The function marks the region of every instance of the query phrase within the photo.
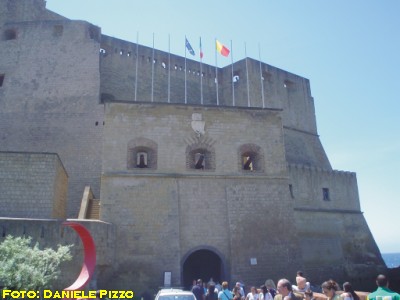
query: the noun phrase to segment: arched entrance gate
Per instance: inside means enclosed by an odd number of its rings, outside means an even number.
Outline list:
[[[187,255],[186,259],[184,258],[182,270],[182,282],[185,288],[190,288],[194,279],[201,279],[207,283],[212,277],[215,282],[220,282],[220,284],[222,280],[227,280],[224,268],[224,263],[219,255],[215,252],[211,250],[205,249],[200,249],[192,252]]]

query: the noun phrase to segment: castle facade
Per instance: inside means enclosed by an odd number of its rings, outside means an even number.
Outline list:
[[[76,262],[64,268],[72,273],[79,269],[79,241],[61,227],[60,220],[67,218],[83,222],[92,232],[98,247],[98,264],[92,284],[98,288],[131,289],[137,291],[154,290],[166,283],[176,286],[189,286],[194,278],[235,281],[242,280],[249,284],[262,284],[266,279],[293,278],[296,271],[302,269],[312,283],[318,284],[327,279],[350,280],[357,289],[373,286],[376,274],[386,268],[361,210],[355,173],[333,170],[319,138],[310,84],[307,79],[247,57],[226,67],[219,68],[158,50],[101,34],[100,28],[84,21],[74,21],[47,10],[43,0],[0,0],[0,179],[1,195],[0,227],[3,239],[7,234],[32,236],[48,245],[76,242]],[[97,216],[89,217],[95,199],[99,209]],[[73,274],[67,274],[63,281],[72,280]]]

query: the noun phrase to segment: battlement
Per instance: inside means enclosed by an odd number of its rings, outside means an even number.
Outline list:
[[[351,177],[356,176],[356,173],[354,172],[339,170],[326,169],[318,167],[310,166],[299,164],[294,164],[288,163],[290,164],[287,164],[289,171],[292,169],[298,169],[306,171],[307,170],[311,172],[315,172],[328,173],[332,175],[347,176]]]
[[[288,164],[289,182],[289,186],[291,197],[295,202],[297,207],[329,211],[360,211],[360,206],[357,183],[356,173],[344,171],[324,169],[322,168],[297,164]]]
[[[51,20],[68,19],[64,17],[51,11],[46,9],[46,0],[21,0],[17,1],[13,0],[0,0],[0,30],[3,24],[1,23],[14,22],[34,21],[43,20]]]
[[[101,35],[100,55],[101,99],[106,102],[116,100],[162,103],[178,103],[269,108],[284,109],[283,115],[284,125],[315,133],[317,132],[313,100],[311,93],[309,81],[302,77],[250,58],[245,58],[224,67],[218,67],[166,52],[104,35]]]

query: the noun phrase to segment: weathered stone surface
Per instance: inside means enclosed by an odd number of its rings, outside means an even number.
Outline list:
[[[67,190],[68,184],[68,176],[57,154],[45,153],[28,153],[0,152],[0,202],[1,204],[0,217],[37,218],[66,218],[66,213]]]
[[[44,0],[0,0],[0,152],[0,167],[2,216],[13,217],[56,218],[65,217],[66,174],[68,174],[67,217],[77,217],[85,185],[89,185],[100,202],[102,222],[85,222],[94,235],[98,246],[99,264],[92,285],[104,288],[133,289],[138,293],[148,289],[154,291],[163,284],[164,271],[172,272],[172,285],[185,285],[195,277],[213,272],[230,281],[244,280],[247,285],[261,285],[267,278],[294,277],[296,269],[303,269],[310,281],[317,284],[331,277],[339,281],[350,280],[357,289],[374,286],[375,274],[385,268],[382,258],[361,212],[355,173],[333,170],[318,136],[314,106],[309,81],[305,78],[249,58],[233,63],[235,82],[232,88],[232,66],[218,68],[187,59],[185,96],[185,58],[101,34],[100,28],[83,21],[72,21],[46,9]],[[17,235],[30,234],[51,246],[59,242],[59,221],[3,218],[0,222],[1,238],[10,233]],[[66,268],[71,274],[81,266],[75,261]],[[68,274],[59,285],[64,287],[73,276]],[[203,269],[212,263],[217,265],[215,269]],[[42,152],[58,154],[40,156]]]

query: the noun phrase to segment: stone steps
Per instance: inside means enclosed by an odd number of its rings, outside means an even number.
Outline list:
[[[89,203],[87,210],[86,219],[99,219],[100,217],[100,200],[98,199],[91,199],[90,198]]]

